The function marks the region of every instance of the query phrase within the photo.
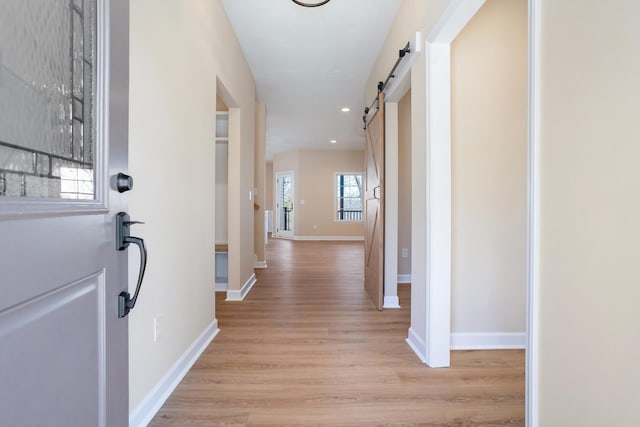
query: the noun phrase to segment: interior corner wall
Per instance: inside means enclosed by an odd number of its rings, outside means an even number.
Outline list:
[[[411,90],[398,102],[398,252],[398,275],[411,275],[411,259],[410,255],[411,243]],[[407,249],[408,255],[407,259],[402,257],[402,251],[403,247]]]
[[[254,250],[256,262],[261,262],[265,261],[265,202],[266,198],[265,171],[266,162],[265,158],[266,148],[266,105],[260,102],[256,102],[255,129],[255,139],[254,184],[255,188],[254,199]]]
[[[527,144],[527,0],[487,0],[453,42],[451,46],[452,198],[452,333],[524,333],[526,328]]]
[[[294,172],[295,213],[294,218],[294,237],[299,238],[335,237],[355,237],[360,238],[364,236],[363,222],[355,222],[341,223],[334,220],[335,214],[335,181],[335,172],[355,172],[362,173],[364,166],[364,152],[360,150],[351,151],[343,150],[298,150],[283,153],[279,153],[274,156],[274,175],[280,172]]]
[[[215,326],[214,287],[214,226],[215,146],[216,76],[224,81],[241,111],[241,139],[237,164],[229,165],[237,174],[239,188],[244,196],[238,214],[239,241],[243,254],[240,267],[242,278],[246,280],[253,271],[253,206],[247,195],[253,187],[253,147],[254,143],[255,83],[220,1],[196,0],[185,2],[138,0],[130,4],[130,125],[129,166],[136,185],[129,197],[130,215],[146,223],[138,230],[147,242],[149,257],[145,282],[135,310],[128,316],[129,336],[130,407],[133,412],[202,333]],[[153,325],[159,315],[162,323],[162,336],[154,342]],[[137,272],[133,267],[130,282]],[[138,260],[132,260],[131,266],[137,265]]]
[[[551,427],[572,425],[588,427],[631,425],[637,421],[640,348],[640,284],[638,273],[640,238],[640,170],[637,163],[640,158],[640,57],[638,43],[640,39],[640,3],[635,0],[619,0],[615,2],[540,0],[541,55],[540,130],[540,235],[539,306],[538,425]]]
[[[273,160],[266,162],[265,171],[265,210],[274,211],[274,177],[274,164]]]

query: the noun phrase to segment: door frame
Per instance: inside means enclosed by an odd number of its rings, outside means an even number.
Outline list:
[[[431,367],[449,367],[451,344],[451,113],[451,43],[483,5],[486,0],[453,0],[436,23],[425,41],[424,57],[425,79],[417,90],[426,91],[425,152],[418,155],[425,166],[425,187],[412,189],[412,223],[412,276],[411,325],[407,342],[421,360]],[[424,290],[417,289],[423,283]],[[413,170],[414,180],[417,172]],[[421,197],[424,201],[418,204]]]
[[[407,53],[394,73],[394,77],[385,89],[385,184],[387,191],[385,195],[385,218],[384,299],[384,308],[401,308],[398,296],[398,242],[399,202],[398,198],[399,182],[399,160],[398,156],[399,128],[398,104],[411,89],[411,68],[422,51],[422,34],[416,31],[414,39],[410,43],[410,52]]]
[[[540,156],[541,144],[540,137],[541,117],[540,113],[541,105],[541,53],[541,0],[528,0],[528,145],[527,200],[528,204],[527,217],[527,320],[526,328],[525,401],[526,412],[525,417],[527,427],[538,427],[539,400],[539,386],[538,382],[539,368],[539,300],[540,278],[540,240],[541,220],[540,203],[541,173]]]
[[[287,231],[283,234],[282,230],[279,229],[280,221],[281,217],[279,205],[280,201],[280,188],[278,184],[278,180],[283,176],[292,176],[292,204],[295,213],[296,189],[295,178],[295,171],[284,171],[282,172],[275,172],[275,181],[274,185],[276,194],[276,198],[275,200],[276,204],[275,215],[276,231],[275,236],[279,238],[286,238],[293,239],[295,235],[295,214],[294,212],[294,217],[291,223],[291,230]]]
[[[426,290],[424,299],[412,299],[411,310],[412,325],[407,342],[422,361],[433,367],[449,365],[450,350],[451,232],[450,91],[450,44],[481,7],[486,0],[453,0],[425,40],[425,55],[426,79],[424,88],[427,92],[426,141],[426,165],[426,210],[416,211],[414,205],[412,215],[420,214],[419,222],[426,222],[426,234],[424,229],[412,228],[412,261],[426,260],[426,273],[424,279]],[[537,427],[539,407],[538,401],[540,252],[540,117],[541,57],[540,53],[541,37],[541,0],[528,0],[528,68],[527,203],[527,287],[525,391],[526,426]],[[413,329],[414,320],[423,314],[426,319],[426,335],[418,334]],[[425,247],[415,246],[416,238],[427,242]]]

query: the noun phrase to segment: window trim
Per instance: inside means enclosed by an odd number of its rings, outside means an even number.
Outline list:
[[[365,180],[364,172],[334,172],[333,181],[332,180],[333,192],[334,195],[333,200],[334,208],[332,213],[333,221],[334,223],[345,224],[355,224],[364,222],[364,178]],[[339,175],[356,175],[360,176],[362,180],[361,195],[362,219],[358,220],[342,220],[337,218],[338,206],[337,181]]]

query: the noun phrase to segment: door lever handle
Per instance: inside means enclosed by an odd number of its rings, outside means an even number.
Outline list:
[[[124,212],[121,212],[116,215],[116,249],[120,251],[125,250],[131,244],[138,246],[140,253],[140,265],[136,289],[132,297],[129,292],[123,291],[119,294],[118,301],[118,318],[124,318],[134,308],[139,295],[147,264],[147,250],[143,239],[130,235],[130,226],[134,224],[143,224],[143,222],[137,221],[130,221],[129,215]]]

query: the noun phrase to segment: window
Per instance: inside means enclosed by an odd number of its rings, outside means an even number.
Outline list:
[[[336,201],[336,212],[335,221],[363,221],[363,174],[359,173],[336,173],[335,177]]]

